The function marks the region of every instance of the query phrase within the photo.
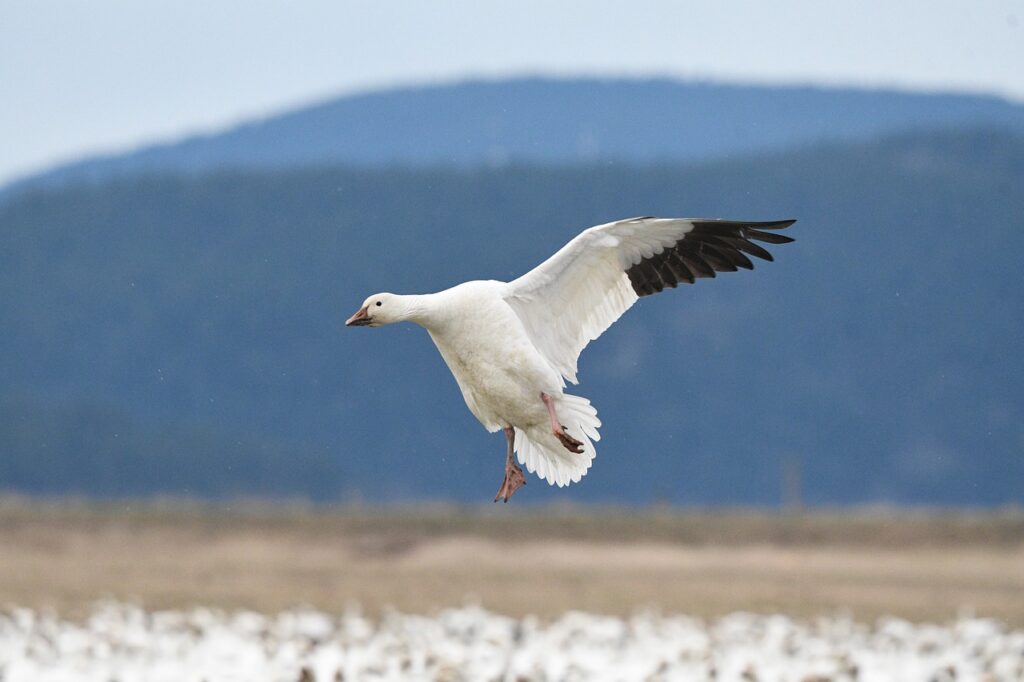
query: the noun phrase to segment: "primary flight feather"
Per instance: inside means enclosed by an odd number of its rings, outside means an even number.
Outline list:
[[[555,486],[578,482],[591,466],[601,423],[588,399],[564,393],[566,380],[577,384],[577,360],[582,350],[643,296],[728,271],[754,268],[749,256],[771,261],[773,256],[755,241],[777,245],[794,241],[776,232],[790,226],[795,220],[760,222],[642,217],[587,228],[546,261],[512,282],[470,281],[434,294],[416,295],[376,294],[366,299],[362,307],[345,322],[349,326],[376,326],[409,320],[425,327],[456,379],[469,409],[489,432],[503,430],[507,440],[505,476],[495,500],[507,500],[526,481],[515,457],[530,471]]]

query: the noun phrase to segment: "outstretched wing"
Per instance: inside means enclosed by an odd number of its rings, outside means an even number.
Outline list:
[[[582,232],[542,264],[507,285],[506,300],[522,321],[534,344],[553,367],[572,383],[577,383],[577,358],[590,341],[596,339],[640,297],[722,272],[754,268],[747,255],[771,261],[772,255],[754,241],[780,245],[794,240],[772,232],[792,225],[796,221],[750,222],[709,219],[663,219],[643,216],[592,227]]]

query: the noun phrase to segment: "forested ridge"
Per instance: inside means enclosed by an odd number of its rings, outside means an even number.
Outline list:
[[[504,443],[477,426],[425,332],[410,325],[371,330],[343,328],[343,321],[369,293],[434,291],[468,279],[510,279],[540,262],[585,226],[632,215],[727,217],[755,220],[797,218],[794,244],[772,247],[777,261],[644,299],[582,356],[577,392],[593,400],[605,424],[594,467],[580,485],[558,492],[533,479],[516,500],[568,499],[638,503],[666,500],[684,504],[776,504],[782,460],[800,459],[807,501],[818,504],[873,502],[992,504],[1024,501],[1024,360],[1019,353],[1024,314],[1019,275],[1024,222],[1024,139],[995,129],[907,134],[703,164],[604,162],[553,166],[362,168],[328,165],[289,170],[147,175],[22,193],[0,207],[0,490],[121,496],[152,494],[298,496],[322,500],[486,499],[500,481]]]

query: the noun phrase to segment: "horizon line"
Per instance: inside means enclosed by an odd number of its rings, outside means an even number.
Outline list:
[[[398,79],[370,84],[359,84],[305,97],[258,111],[242,112],[210,125],[183,126],[174,131],[156,131],[141,138],[121,144],[101,145],[11,170],[0,174],[0,193],[32,178],[68,166],[91,160],[120,156],[153,147],[172,146],[192,139],[217,136],[247,125],[282,117],[342,100],[400,93],[450,88],[475,84],[496,85],[525,81],[569,82],[573,81],[666,82],[681,85],[705,85],[727,87],[793,90],[850,91],[930,96],[975,97],[1001,100],[1012,105],[1024,105],[1024,95],[990,90],[948,87],[890,81],[831,81],[784,77],[752,78],[748,76],[689,74],[663,72],[605,71],[539,71],[526,70],[504,73],[471,73],[433,78]]]

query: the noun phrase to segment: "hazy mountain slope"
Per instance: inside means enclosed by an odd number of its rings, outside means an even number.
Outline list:
[[[635,162],[700,160],[733,157],[830,140],[863,139],[883,133],[968,125],[998,127],[1024,133],[1024,106],[992,97],[917,94],[872,90],[738,86],[664,80],[566,80],[522,79],[497,82],[476,82],[397,90],[343,97],[222,132],[106,158],[97,158],[59,168],[31,181],[45,183],[100,179],[157,171],[199,171],[226,167],[271,169],[335,163],[366,165],[400,164],[413,166],[499,164],[511,161],[570,163],[615,159]]]
[[[121,494],[161,491],[369,496],[372,500],[436,497],[486,502],[500,483],[503,442],[477,426],[426,334],[415,326],[346,330],[341,323],[370,292],[435,290],[469,278],[512,278],[546,257],[584,226],[638,214],[798,219],[795,244],[776,248],[777,262],[643,300],[582,356],[579,393],[593,399],[605,423],[597,462],[581,485],[558,492],[533,479],[516,500],[567,498],[635,502],[668,499],[683,503],[773,503],[778,497],[780,459],[802,457],[807,499],[820,503],[870,501],[991,504],[1024,500],[1024,360],[1018,351],[1024,322],[1019,255],[1024,244],[1024,140],[994,133],[914,135],[703,166],[532,168],[466,171],[382,171],[330,169],[188,178],[165,177],[27,195],[0,208],[0,394],[0,487],[52,492],[71,490]],[[147,461],[160,462],[165,473],[155,477]]]

